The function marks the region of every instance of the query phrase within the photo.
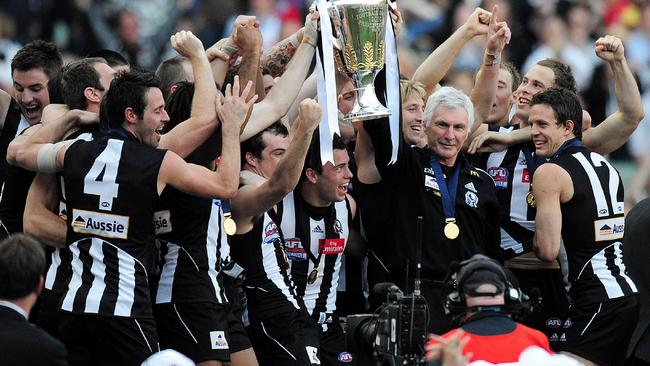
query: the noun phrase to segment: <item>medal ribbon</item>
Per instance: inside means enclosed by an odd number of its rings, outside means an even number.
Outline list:
[[[581,142],[578,138],[575,138],[568,140],[563,143],[553,156],[553,158],[557,158],[562,152],[571,147],[577,146],[581,146]]]
[[[440,191],[443,209],[446,219],[453,219],[455,212],[455,202],[459,177],[461,162],[457,162],[451,175],[448,180],[444,177],[441,166],[436,156],[433,156],[430,161],[430,166],[434,173],[438,182],[439,190]]]

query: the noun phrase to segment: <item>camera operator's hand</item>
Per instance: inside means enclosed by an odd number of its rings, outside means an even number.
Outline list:
[[[464,356],[462,350],[469,340],[469,336],[464,336],[464,332],[459,329],[447,339],[434,334],[429,334],[429,340],[425,345],[425,361],[441,361],[443,366],[463,366],[467,365],[472,356],[471,352],[465,355]]]

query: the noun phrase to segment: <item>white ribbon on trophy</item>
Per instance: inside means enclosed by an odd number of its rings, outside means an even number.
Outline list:
[[[318,101],[324,111],[319,128],[319,134],[321,161],[324,165],[329,161],[333,163],[332,140],[335,133],[339,133],[339,115],[337,103],[336,83],[333,44],[333,35],[329,12],[329,5],[327,0],[316,0],[316,8],[319,12],[321,32],[319,42],[320,48],[316,55],[317,89]],[[399,75],[399,69],[397,55],[397,49],[394,32],[390,15],[388,15],[384,38],[385,46],[385,75],[386,85],[377,92],[383,92],[387,106],[391,112],[389,120],[392,148],[390,163],[396,162],[400,135],[399,128],[401,113]]]

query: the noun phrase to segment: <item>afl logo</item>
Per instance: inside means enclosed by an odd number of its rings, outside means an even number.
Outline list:
[[[562,327],[562,320],[558,318],[550,318],[546,320],[546,326],[552,328],[559,328],[561,325]]]
[[[352,355],[350,353],[346,352],[343,352],[339,354],[338,359],[340,362],[345,363],[351,363],[353,359]]]

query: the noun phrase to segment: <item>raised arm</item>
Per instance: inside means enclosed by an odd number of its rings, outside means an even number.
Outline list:
[[[169,184],[183,192],[202,197],[225,198],[231,198],[236,194],[239,180],[240,160],[239,135],[240,129],[246,118],[247,112],[257,98],[256,94],[251,99],[246,98],[252,87],[252,82],[247,83],[246,87],[240,93],[238,76],[236,76],[233,85],[227,84],[224,97],[219,95],[216,100],[216,109],[221,121],[222,141],[222,153],[218,169],[214,172],[202,166],[187,163],[174,153],[169,151],[165,155],[160,170],[158,181],[158,190],[159,194]]]
[[[601,154],[608,154],[622,146],[637,127],[644,115],[639,89],[626,60],[622,41],[616,37],[609,35],[596,40],[595,53],[610,65],[613,74],[615,85],[615,92],[618,110],[608,117],[597,126],[584,132],[583,137],[583,144],[593,150]]]
[[[548,163],[540,166],[535,172],[533,180],[533,192],[537,209],[535,223],[534,252],[539,258],[545,261],[553,261],[557,258],[560,248],[561,238],[562,222],[561,203],[567,201],[573,194],[572,181],[568,173],[556,164]]]
[[[241,187],[232,202],[233,217],[238,222],[238,232],[244,233],[250,230],[253,218],[267,211],[280,201],[290,192],[294,190],[300,178],[305,157],[309,148],[312,136],[320,121],[322,111],[317,102],[311,99],[305,99],[300,104],[299,117],[292,127],[291,142],[284,156],[269,179],[258,185],[248,185]]]
[[[254,106],[249,122],[243,132],[239,140],[243,141],[253,136],[276,122],[286,114],[298,95],[308,72],[315,50],[318,34],[316,30],[316,24],[318,17],[318,13],[311,13],[307,18],[301,43],[290,61],[286,70],[268,94],[264,100]]]
[[[239,72],[240,88],[243,89],[246,84],[250,81],[253,87],[250,91],[248,97],[252,97],[256,92],[259,69],[259,64],[262,51],[262,35],[260,31],[260,22],[254,17],[240,16],[235,23],[235,28],[233,31],[232,40],[234,44],[238,49],[238,54],[242,57]],[[251,112],[249,110],[244,126],[247,122]]]
[[[412,79],[423,83],[428,96],[434,92],[439,82],[445,75],[452,65],[458,53],[468,41],[479,35],[487,34],[488,28],[487,24],[491,13],[481,8],[476,8],[465,23],[455,31],[452,35],[433,51],[417,69]]]
[[[481,66],[477,75],[476,82],[471,94],[471,99],[474,106],[474,124],[471,126],[470,137],[467,141],[469,143],[474,134],[488,117],[495,101],[497,88],[501,57],[501,54],[505,46],[509,42],[511,35],[510,30],[505,22],[497,22],[498,7],[496,4],[489,19],[487,41],[485,52]]]
[[[190,154],[193,150],[209,137],[219,124],[214,107],[214,103],[217,91],[212,75],[211,68],[205,51],[201,42],[191,31],[181,31],[171,36],[170,40],[173,47],[180,55],[189,59],[191,63],[195,82],[195,89],[193,97],[190,118],[185,121],[167,133],[161,136],[159,147],[165,149],[171,150],[183,158]]]
[[[56,188],[56,176],[52,174],[38,173],[35,177],[29,190],[26,201],[23,219],[23,229],[25,234],[32,235],[48,245],[60,248],[65,247],[66,231],[66,221],[54,213],[58,210],[58,202]]]

